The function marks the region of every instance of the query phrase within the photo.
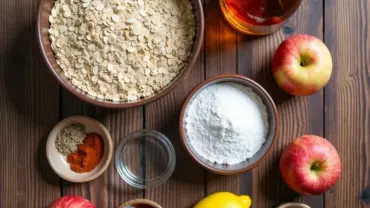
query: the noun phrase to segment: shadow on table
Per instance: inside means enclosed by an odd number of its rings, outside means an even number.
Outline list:
[[[149,104],[145,106],[146,118],[145,117],[146,128],[154,129],[164,134],[171,142],[175,150],[176,156],[176,165],[172,178],[177,180],[184,181],[195,184],[204,184],[204,170],[197,164],[192,159],[189,155],[182,143],[179,133],[179,120],[181,108],[184,101],[188,93],[189,92],[185,89],[186,92],[182,91],[178,87],[176,91],[176,89],[156,102]]]
[[[266,45],[265,41],[268,36],[257,37],[242,35],[244,34],[238,34],[238,63],[239,65],[238,72],[243,75],[247,77],[251,78],[262,86],[271,96],[277,105],[283,104],[292,98],[292,96],[288,94],[282,89],[277,85],[272,72],[272,58],[274,54],[275,48],[271,47],[267,47],[260,48],[259,45]],[[263,52],[263,54],[260,53]]]
[[[266,69],[259,70],[259,72],[256,79],[261,86],[268,92],[274,101],[276,105],[280,105],[285,103],[286,102],[287,102],[293,98],[293,96],[287,93],[277,85],[272,75],[266,75],[266,73],[272,73],[270,68]]]
[[[185,181],[190,183],[199,184],[204,184],[204,170],[197,164],[193,160],[189,155],[182,143],[179,133],[178,125],[179,111],[174,115],[167,115],[168,117],[173,119],[168,126],[166,125],[159,125],[162,126],[166,126],[166,129],[163,129],[163,133],[170,139],[174,147],[176,154],[176,167],[172,176],[174,178],[178,180]]]
[[[35,36],[29,34],[34,33],[34,28],[30,27],[18,32],[10,46],[8,46],[8,53],[5,61],[5,65],[2,76],[6,95],[16,111],[26,117],[26,119],[38,124],[45,124],[47,121],[52,120],[58,115],[59,103],[59,87],[48,70],[46,65],[42,59]]]
[[[54,172],[50,166],[47,159],[45,149],[47,140],[47,136],[43,136],[40,140],[38,146],[37,150],[38,150],[35,156],[35,167],[37,167],[37,169],[42,178],[49,184],[51,184],[55,186],[60,186],[60,180],[59,178]]]
[[[280,171],[275,171],[280,169],[279,168],[279,157],[275,157],[277,158],[273,160],[271,165],[265,167],[268,167],[261,173],[263,174],[261,178],[264,180],[260,180],[260,184],[258,184],[266,198],[271,201],[276,202],[275,206],[274,207],[281,203],[282,202],[288,202],[295,201],[300,195],[289,188],[284,182],[281,178]]]
[[[78,115],[83,115],[88,116],[97,120],[103,123],[104,123],[105,120],[109,119],[112,114],[116,114],[119,110],[113,109],[104,108],[97,106],[91,104],[78,98],[78,97],[74,95],[64,88],[61,87],[60,106],[60,115],[61,119],[71,116]]]
[[[37,46],[37,42],[35,36],[34,28],[30,26],[21,30],[13,37],[13,41],[8,45],[2,46],[5,54],[1,54],[6,58],[1,72],[0,80],[4,85],[5,97],[5,101],[11,104],[2,106],[8,111],[14,111],[18,117],[13,119],[17,119],[18,127],[17,131],[19,132],[18,138],[20,143],[26,143],[31,141],[22,141],[28,139],[38,143],[37,150],[34,157],[35,166],[42,177],[48,184],[59,185],[58,177],[54,174],[47,161],[45,152],[46,138],[48,132],[58,117],[59,105],[59,95],[58,86],[47,70],[44,64]],[[31,136],[39,136],[42,138],[28,138]]]

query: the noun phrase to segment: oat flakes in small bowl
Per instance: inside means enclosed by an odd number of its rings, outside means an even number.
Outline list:
[[[199,53],[203,39],[204,21],[201,0],[138,0],[132,1],[110,0],[41,0],[37,25],[40,48],[48,66],[61,85],[80,98],[93,104],[104,107],[125,108],[143,105],[156,100],[168,93],[189,73]]]

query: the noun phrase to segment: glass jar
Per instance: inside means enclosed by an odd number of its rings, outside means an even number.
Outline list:
[[[219,0],[220,2],[221,9],[225,18],[234,28],[243,33],[249,35],[253,35],[258,36],[267,35],[275,32],[280,29],[299,7],[302,1],[303,0]]]

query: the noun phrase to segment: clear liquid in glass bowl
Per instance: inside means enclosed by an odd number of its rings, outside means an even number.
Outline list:
[[[172,174],[174,170],[176,162],[176,157],[174,148],[168,138],[164,135],[154,130],[146,129],[133,133],[122,139],[116,150],[115,162],[117,170],[122,179],[124,179],[128,184],[137,188],[145,189],[157,186],[165,182]]]

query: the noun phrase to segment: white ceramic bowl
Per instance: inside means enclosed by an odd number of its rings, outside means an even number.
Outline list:
[[[107,129],[99,122],[91,118],[83,116],[73,116],[65,119],[59,122],[53,129],[49,134],[46,146],[46,152],[49,163],[53,170],[62,178],[68,181],[79,183],[85,182],[93,180],[101,175],[107,168],[112,158],[113,150],[113,146],[111,137]],[[99,134],[102,138],[104,143],[104,152],[103,157],[97,167],[91,171],[86,173],[78,173],[71,170],[69,164],[66,159],[66,157],[58,152],[55,145],[55,140],[59,132],[64,128],[70,125],[75,123],[84,125],[87,133],[91,132],[95,132]]]

